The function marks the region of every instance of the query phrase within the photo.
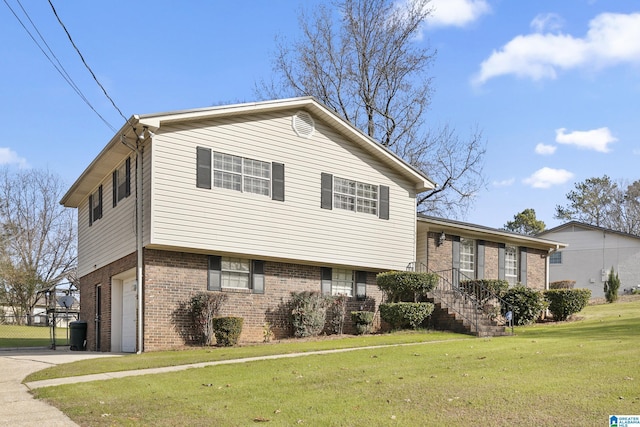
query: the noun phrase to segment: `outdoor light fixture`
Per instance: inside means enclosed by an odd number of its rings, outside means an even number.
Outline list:
[[[446,239],[446,234],[445,236],[444,230],[439,237],[438,239],[437,246],[439,246],[443,245]]]

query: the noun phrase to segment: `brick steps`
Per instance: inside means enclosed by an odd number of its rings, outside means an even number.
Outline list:
[[[488,337],[508,335],[505,327],[498,324],[492,320],[481,310],[476,308],[472,302],[458,297],[452,292],[430,292],[427,296],[428,300],[434,304],[434,310],[431,316],[431,326],[439,330],[446,330],[454,332],[475,335],[479,337]],[[477,331],[476,328],[476,318],[477,320]]]

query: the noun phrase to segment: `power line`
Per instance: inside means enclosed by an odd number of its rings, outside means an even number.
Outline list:
[[[113,99],[109,95],[104,87],[97,78],[95,74],[89,65],[88,65],[79,49],[76,45],[66,27],[60,18],[51,0],[47,0],[55,16],[65,32],[69,40],[76,51],[80,57],[83,63],[95,81],[101,89],[106,97],[111,103],[113,107],[117,110],[121,117],[135,130],[135,128],[129,121],[115,103]]]
[[[22,5],[19,0],[17,2],[25,15],[50,53],[55,58],[56,64],[43,48],[38,41],[20,18],[16,12],[6,0],[3,0],[5,4],[35,44],[67,83],[76,93],[103,122],[108,127],[114,132],[117,131],[93,106],[73,80],[50,47]]]

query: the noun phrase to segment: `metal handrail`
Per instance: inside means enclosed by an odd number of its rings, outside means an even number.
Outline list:
[[[450,270],[431,271],[439,276],[439,282],[440,282],[432,292],[440,295],[440,302],[457,313],[460,316],[468,321],[475,329],[475,334],[479,333],[479,321],[478,314],[481,309],[481,307],[474,295],[462,291],[459,286],[459,282],[456,275],[460,272],[456,269],[448,269]],[[450,291],[454,296],[454,300],[462,300],[465,302],[470,302],[473,307],[473,314],[472,319],[462,311],[455,307],[455,305],[449,304],[446,298],[441,297],[446,293]],[[450,281],[445,277],[443,273],[450,273],[452,280]]]
[[[459,274],[464,277],[463,281],[469,281],[474,284],[474,288],[470,290],[468,289],[461,291],[464,292],[471,293],[475,295],[476,300],[480,300],[479,304],[481,309],[484,310],[482,306],[482,301],[489,301],[493,299],[497,300],[500,305],[501,313],[504,313],[507,324],[510,329],[512,334],[514,333],[513,310],[513,306],[497,294],[490,289],[484,286],[480,283],[475,283],[477,279],[472,279],[460,272]]]

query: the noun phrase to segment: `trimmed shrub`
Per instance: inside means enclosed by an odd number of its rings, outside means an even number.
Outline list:
[[[392,303],[405,301],[408,302],[418,302],[424,298],[428,292],[434,289],[438,285],[439,276],[434,273],[425,273],[401,271],[380,272],[376,277],[376,283],[378,287],[384,294],[388,302]]]
[[[434,309],[434,304],[430,303],[420,303],[400,302],[398,303],[388,303],[380,304],[380,310],[381,318],[390,324],[393,329],[405,329],[409,328],[416,329],[431,315]]]
[[[495,296],[500,297],[504,294],[509,287],[509,283],[505,280],[489,279],[477,279],[475,280],[465,280],[460,282],[460,289],[470,295],[475,296],[476,300],[483,304]]]
[[[354,311],[350,313],[353,322],[355,326],[356,332],[359,335],[366,334],[371,332],[375,313],[370,311]]]
[[[614,270],[612,266],[608,278],[604,285],[604,290],[606,301],[610,303],[616,302],[618,298],[618,294],[620,286],[620,282],[617,272],[614,276]]]
[[[510,305],[513,311],[513,319],[515,325],[525,325],[534,322],[542,313],[547,307],[546,300],[541,292],[519,285],[516,286],[508,289],[505,293],[502,298],[506,303]],[[503,315],[507,308],[503,307]]]
[[[544,292],[544,295],[549,304],[549,310],[552,314],[555,320],[559,321],[563,321],[573,314],[577,313],[586,307],[591,296],[591,290],[587,289],[552,289]]]
[[[214,336],[213,318],[218,315],[220,308],[227,298],[226,294],[205,292],[200,292],[193,296],[189,303],[189,311],[193,322],[195,338],[200,343],[206,345],[212,345]]]
[[[561,289],[573,289],[576,282],[575,280],[563,280],[559,281],[550,282],[549,287],[550,290]]]
[[[295,337],[303,337],[316,336],[320,334],[324,328],[326,320],[327,304],[327,298],[317,292],[303,291],[305,292],[292,293],[291,306],[291,321]]]
[[[213,319],[213,328],[216,339],[217,345],[227,347],[236,345],[242,330],[243,322],[243,318],[237,317],[218,317]]]

